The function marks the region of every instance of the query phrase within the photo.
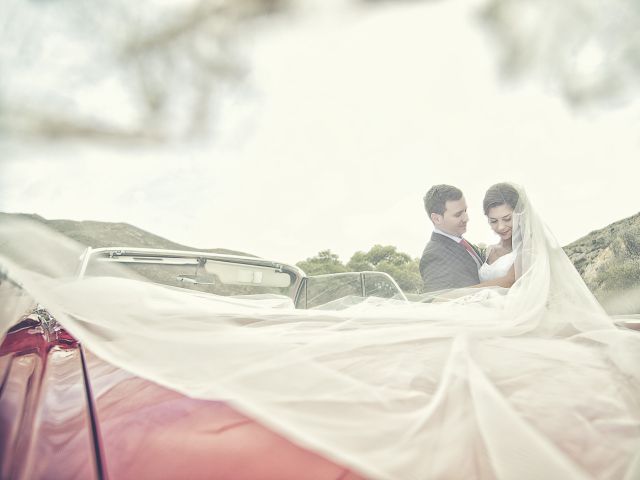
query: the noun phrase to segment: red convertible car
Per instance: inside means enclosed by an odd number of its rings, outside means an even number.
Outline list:
[[[357,479],[357,474],[293,443],[222,402],[192,399],[136,376],[102,360],[74,339],[42,305],[32,304],[24,314],[0,323],[13,325],[4,335],[0,351],[0,478],[5,479],[108,479],[214,478],[219,479]],[[385,273],[365,272],[308,277],[299,268],[257,258],[222,255],[200,252],[120,248],[87,249],[79,264],[79,276],[101,275],[104,269],[115,264],[139,277],[175,288],[188,288],[219,295],[270,296],[278,308],[312,308],[339,298],[375,296],[405,298],[396,283]],[[21,288],[6,277],[0,279],[0,291],[15,291]],[[5,305],[0,315],[8,315],[13,309]]]

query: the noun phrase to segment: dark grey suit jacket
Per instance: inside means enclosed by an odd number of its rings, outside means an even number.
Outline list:
[[[434,232],[424,250],[419,267],[424,284],[425,292],[471,286],[479,283],[478,266],[465,247],[448,237]],[[473,248],[479,255],[484,262],[484,256],[480,250],[475,247]]]

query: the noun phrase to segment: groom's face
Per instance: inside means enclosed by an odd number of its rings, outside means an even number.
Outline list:
[[[447,201],[445,205],[445,210],[443,215],[433,214],[432,217],[433,222],[436,227],[446,233],[456,236],[461,236],[466,232],[468,219],[466,199],[462,197],[459,200]]]

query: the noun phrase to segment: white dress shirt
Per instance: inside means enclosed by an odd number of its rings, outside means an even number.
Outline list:
[[[434,227],[434,232],[445,236],[450,238],[458,243],[462,240],[462,237],[460,237],[446,233],[437,228]]]

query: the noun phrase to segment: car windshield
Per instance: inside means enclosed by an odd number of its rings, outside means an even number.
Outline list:
[[[300,275],[291,267],[259,259],[218,255],[169,253],[145,251],[108,250],[100,251],[96,250],[89,255],[82,276],[118,276],[144,279],[154,283],[226,296],[269,294],[285,295],[293,298]]]
[[[406,298],[392,278],[383,272],[348,272],[344,273],[329,274],[313,276],[308,278],[304,295],[299,297],[297,305],[302,308],[316,308],[321,306],[335,308],[344,308],[352,303],[356,303],[367,297],[390,298],[400,300],[406,300]]]

